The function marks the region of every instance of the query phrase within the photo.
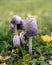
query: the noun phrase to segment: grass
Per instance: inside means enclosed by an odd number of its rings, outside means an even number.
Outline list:
[[[2,57],[9,56],[10,56],[10,59],[9,59],[5,61],[4,60],[0,62],[0,63],[4,63],[4,62],[8,65],[49,65],[49,61],[52,60],[52,41],[48,42],[44,42],[41,37],[43,35],[47,35],[51,36],[52,30],[52,0],[0,0],[0,54]],[[13,15],[18,15],[25,19],[29,13],[30,14],[31,14],[35,16],[37,16],[39,17],[35,20],[37,20],[37,24],[39,25],[39,30],[38,28],[39,32],[39,35],[38,35],[34,37],[33,38],[33,43],[32,41],[34,52],[35,50],[34,54],[30,55],[28,52],[28,47],[21,46],[18,50],[19,51],[15,50],[15,52],[12,52],[13,48],[12,37],[12,33],[9,32],[9,26],[11,18]]]
[[[47,1],[43,0],[42,1],[40,0],[35,0],[37,1],[31,0],[33,1],[27,0],[3,0],[5,1],[1,0],[0,3],[0,11],[1,19],[0,20],[2,21],[4,17],[4,20],[10,19],[12,15],[10,15],[10,12],[13,11],[13,14],[19,15],[23,17],[25,17],[25,15],[29,14],[27,13],[32,13],[34,15],[39,15],[41,11],[41,13],[49,12],[50,13],[51,12],[52,14],[52,8],[51,4],[52,0],[48,1],[50,0],[45,0]],[[27,6],[27,4],[28,4],[28,5]],[[3,15],[2,16],[2,14],[3,14]]]

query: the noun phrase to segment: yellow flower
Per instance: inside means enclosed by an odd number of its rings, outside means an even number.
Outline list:
[[[15,52],[15,49],[12,49],[12,52]]]
[[[0,60],[1,62],[3,58],[0,54]]]
[[[52,40],[52,31],[51,33],[51,42]]]
[[[51,37],[51,42],[52,40],[52,35]]]
[[[46,42],[50,42],[51,41],[51,37],[48,35],[44,35],[46,36],[41,36],[41,39]]]

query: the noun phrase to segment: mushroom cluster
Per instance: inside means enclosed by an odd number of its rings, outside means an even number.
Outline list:
[[[27,20],[24,20],[19,16],[14,15],[11,20],[10,25],[10,30],[11,32],[15,32],[15,34],[13,38],[13,43],[14,47],[18,48],[19,46],[20,48],[20,44],[25,45],[29,44],[27,45],[29,45],[29,53],[32,54],[32,36],[34,36],[38,34],[38,31],[36,21],[34,17],[33,16],[29,16],[25,19]],[[18,29],[25,30],[25,32],[21,32],[19,36],[18,34],[18,30],[20,30]]]

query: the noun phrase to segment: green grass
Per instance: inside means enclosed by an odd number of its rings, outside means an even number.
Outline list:
[[[11,18],[11,15],[9,14],[12,10],[14,13],[14,14],[19,15],[23,17],[25,17],[26,14],[31,13],[34,15],[37,14],[35,15],[39,15],[41,11],[42,14],[46,12],[52,13],[52,0],[35,0],[37,1],[31,0],[33,1],[29,0],[1,0],[0,3],[0,16],[1,16],[0,20],[3,21],[1,20],[6,20]]]
[[[46,41],[45,43],[41,38],[42,35],[51,35],[52,31],[52,0],[0,0],[0,55],[4,56],[2,57],[9,55],[11,58],[10,59],[6,61],[2,61],[1,63],[5,62],[6,63],[9,65],[49,65],[49,60],[52,60],[52,41],[50,42],[48,42],[48,46]],[[17,52],[17,49],[14,53],[12,52],[11,52],[13,48],[12,38],[13,34],[9,32],[9,26],[11,18],[13,15],[18,15],[25,19],[27,16],[27,14],[30,14],[38,16],[39,17],[35,20],[37,20],[37,24],[43,28],[41,28],[37,31],[39,31],[39,35],[38,35],[35,37],[33,37],[33,42],[32,42],[34,50],[35,50],[35,53],[31,55],[28,53],[28,47],[21,46],[18,50]]]

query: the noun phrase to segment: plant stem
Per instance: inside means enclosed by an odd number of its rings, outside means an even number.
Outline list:
[[[15,25],[15,34],[18,34],[17,29],[17,25]]]
[[[29,53],[32,54],[32,37],[29,37]]]

